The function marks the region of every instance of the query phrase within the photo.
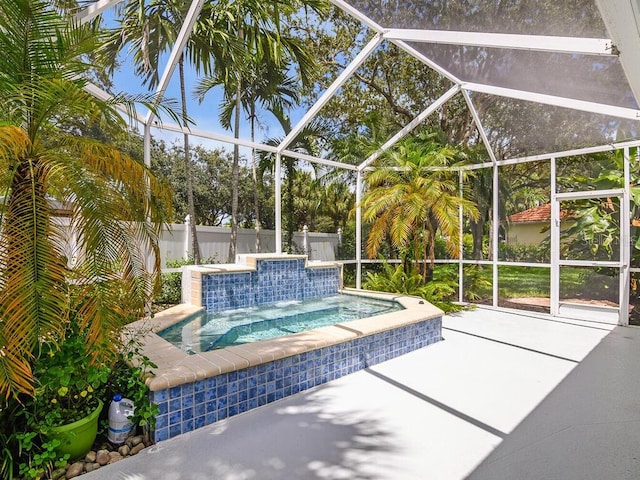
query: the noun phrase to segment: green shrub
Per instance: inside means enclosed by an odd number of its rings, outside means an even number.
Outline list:
[[[409,273],[405,272],[402,265],[393,266],[387,263],[382,263],[382,271],[374,273],[368,272],[365,277],[364,288],[371,290],[415,296],[423,298],[439,308],[446,312],[458,311],[462,308],[451,303],[455,297],[457,284],[456,282],[446,278],[439,280],[435,280],[425,283],[419,273]]]
[[[533,245],[500,243],[499,246],[499,258],[503,261],[538,263],[548,263],[550,260],[550,248],[548,243],[544,242],[539,245]]]
[[[154,299],[154,303],[158,305],[173,305],[181,303],[182,283],[181,285],[182,274],[180,271],[175,273],[165,273],[161,275],[161,291]],[[166,262],[167,268],[179,268],[186,265],[193,265],[194,261],[192,257],[187,259],[175,260]],[[202,263],[207,264],[216,263],[216,257],[215,256],[203,259]]]
[[[146,332],[139,329],[134,330],[125,328],[123,333],[124,345],[114,366],[106,387],[106,395],[109,401],[118,393],[133,401],[135,405],[135,413],[131,419],[134,425],[138,425],[142,429],[141,433],[146,435],[151,427],[153,428],[158,409],[157,405],[150,403],[149,394],[145,381],[148,376],[153,374],[152,370],[157,367],[142,351],[142,343],[139,339],[143,337]],[[110,402],[105,402],[107,408]]]

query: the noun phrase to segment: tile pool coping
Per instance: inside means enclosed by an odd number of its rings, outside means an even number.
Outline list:
[[[397,301],[403,306],[404,310],[379,315],[258,342],[233,346],[201,353],[189,354],[157,335],[158,332],[198,312],[203,311],[202,307],[185,304],[181,304],[160,312],[151,319],[142,319],[127,326],[127,335],[133,335],[142,346],[141,353],[158,366],[153,371],[154,375],[146,378],[146,384],[151,392],[159,391],[290,357],[303,353],[343,343],[432,319],[441,318],[444,312],[420,298],[401,295],[351,289],[342,289],[339,293]]]

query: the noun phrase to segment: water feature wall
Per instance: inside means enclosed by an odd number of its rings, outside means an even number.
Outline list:
[[[292,255],[256,254],[238,255],[238,262],[233,265],[187,267],[187,277],[191,279],[189,293],[183,287],[183,297],[190,298],[190,304],[203,306],[208,313],[231,309],[244,308],[284,301],[314,299],[336,294],[342,286],[342,273],[340,264],[328,262],[308,262],[305,256]]]

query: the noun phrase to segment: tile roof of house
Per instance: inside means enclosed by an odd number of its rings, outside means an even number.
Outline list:
[[[551,204],[540,205],[540,206],[528,209],[524,211],[513,214],[508,217],[508,221],[511,223],[519,223],[540,222],[544,222],[550,220],[551,216]]]

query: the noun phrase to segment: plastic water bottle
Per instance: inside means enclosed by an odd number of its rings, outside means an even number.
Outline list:
[[[132,400],[125,398],[120,394],[115,394],[111,402],[109,408],[109,417],[108,438],[109,442],[116,445],[124,443],[127,438],[133,429],[133,425],[130,418],[134,413],[135,408]]]

